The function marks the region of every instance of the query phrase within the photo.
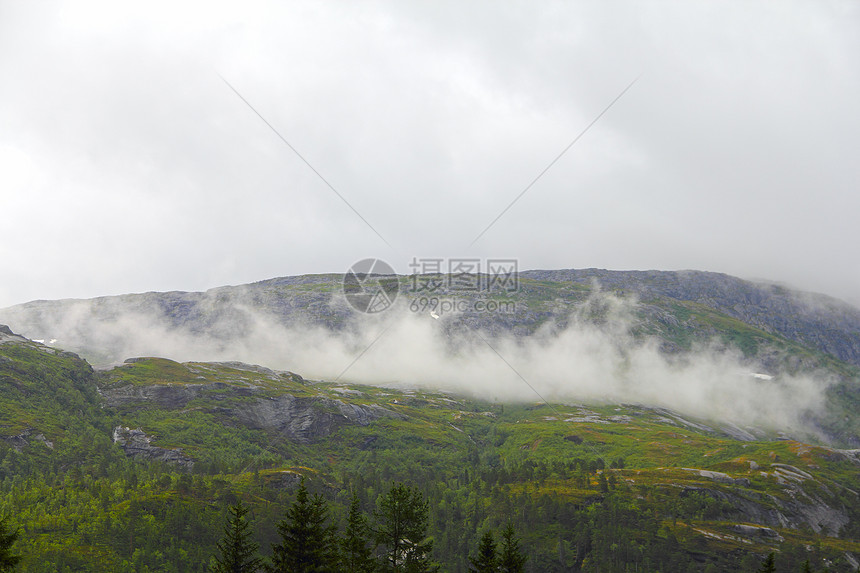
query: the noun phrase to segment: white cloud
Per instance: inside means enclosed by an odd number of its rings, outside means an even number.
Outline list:
[[[216,291],[207,293],[197,309],[205,318],[177,326],[152,299],[83,301],[39,308],[19,307],[3,315],[15,330],[31,337],[55,338],[57,346],[77,351],[103,366],[137,356],[160,356],[179,361],[241,361],[296,372],[311,380],[446,390],[487,400],[564,403],[579,402],[630,403],[664,407],[689,415],[720,422],[793,432],[799,439],[817,435],[808,420],[823,413],[826,387],[833,381],[827,373],[777,372],[772,380],[755,379],[752,374],[766,369],[719,344],[695,347],[691,352],[673,356],[660,353],[657,340],[632,336],[631,329],[635,322],[636,301],[595,292],[585,304],[574,307],[565,325],[546,324],[534,335],[519,339],[507,333],[495,336],[465,327],[458,314],[447,314],[436,321],[428,314],[408,312],[403,305],[378,315],[353,315],[338,331],[306,324],[283,326],[277,314],[260,312],[236,299],[227,307]],[[345,305],[345,301],[335,297],[326,304]],[[588,317],[595,315],[603,317],[597,324]]]

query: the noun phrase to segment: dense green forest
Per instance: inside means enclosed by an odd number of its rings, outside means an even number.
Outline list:
[[[29,342],[9,340],[0,345],[0,508],[8,532],[18,533],[9,550],[22,558],[17,570],[34,572],[75,571],[207,571],[223,553],[226,528],[241,506],[249,543],[263,563],[272,563],[284,541],[284,526],[303,494],[325,506],[323,528],[338,550],[351,531],[363,531],[373,565],[403,570],[404,559],[385,560],[391,545],[377,536],[386,502],[395,487],[405,487],[427,510],[419,554],[440,571],[465,572],[487,562],[491,541],[501,556],[505,530],[513,531],[527,571],[653,572],[758,571],[773,553],[773,571],[801,572],[808,560],[811,571],[855,572],[860,551],[860,462],[852,452],[786,440],[738,440],[715,427],[661,410],[629,405],[512,404],[482,403],[447,394],[308,382],[295,375],[235,364],[182,364],[160,359],[137,360],[106,372],[96,372],[78,357]]]

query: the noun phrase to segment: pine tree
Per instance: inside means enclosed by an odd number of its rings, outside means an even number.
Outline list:
[[[429,510],[429,506],[420,491],[399,483],[392,486],[388,493],[380,496],[377,501],[377,509],[374,513],[376,524],[376,541],[385,548],[382,565],[383,571],[402,571],[412,573],[421,573],[437,570],[430,560],[433,542],[426,537]]]
[[[759,567],[758,573],[775,573],[776,570],[775,565],[775,555],[772,551],[767,557],[760,568]]]
[[[811,568],[811,566],[809,560],[807,559],[804,563],[802,568],[801,573],[812,573]]]
[[[328,510],[324,499],[318,494],[310,496],[303,478],[295,500],[287,512],[286,518],[277,525],[282,543],[272,546],[273,552],[271,563],[266,566],[266,570],[271,573],[326,573],[338,571],[335,529],[334,525],[327,525],[328,517]]]
[[[486,531],[480,540],[477,555],[469,559],[472,570],[478,573],[496,573],[499,562],[496,552],[497,546],[494,540],[492,531]]]
[[[368,531],[367,519],[361,511],[357,495],[353,494],[347,519],[346,527],[341,544],[341,563],[343,571],[349,573],[372,573],[375,569],[375,563],[367,539]]]
[[[502,534],[502,544],[501,553],[499,561],[500,570],[504,573],[523,573],[525,563],[527,558],[522,553],[519,547],[519,541],[515,536],[515,532],[512,524],[508,523]]]
[[[607,479],[604,472],[601,472],[598,477],[599,488],[601,493],[608,493],[609,489]]]
[[[214,557],[216,563],[209,568],[214,573],[252,573],[257,571],[263,563],[256,555],[259,545],[252,541],[248,523],[244,518],[250,510],[239,500],[237,504],[230,508],[230,516],[224,530],[224,537],[217,545],[219,554]]]
[[[20,555],[13,554],[11,550],[12,546],[19,537],[19,533],[17,529],[13,532],[9,532],[8,528],[7,519],[5,517],[0,520],[0,572],[13,571],[22,558]]]

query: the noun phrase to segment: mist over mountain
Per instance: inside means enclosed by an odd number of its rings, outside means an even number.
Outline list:
[[[723,274],[697,271],[668,272],[664,271],[611,271],[596,269],[572,270],[526,271],[523,276],[537,280],[582,282],[595,281],[604,288],[636,293],[641,300],[665,298],[700,304],[768,332],[811,347],[855,365],[860,365],[860,309],[836,298],[825,295],[794,290],[776,284],[749,281]]]
[[[860,444],[860,425],[856,413],[860,398],[856,365],[860,364],[860,310],[828,297],[706,272],[612,271],[588,269],[522,272],[516,291],[499,296],[442,289],[428,293],[409,290],[410,277],[400,277],[401,293],[390,310],[370,315],[357,312],[345,300],[339,274],[287,277],[200,292],[144,293],[84,300],[37,301],[0,310],[0,322],[29,337],[79,353],[95,365],[104,367],[134,356],[159,356],[177,360],[237,360],[296,372],[313,379],[448,390],[491,400],[599,401],[653,405],[745,427],[787,432],[810,439],[849,445]],[[456,313],[443,305],[459,300]]]
[[[510,558],[494,568],[527,573],[731,572],[750,571],[860,573],[860,265],[855,265],[860,205],[860,2],[276,2],[3,2],[0,6],[0,173],[4,236],[0,247],[0,571],[113,573],[295,570],[308,552],[323,558],[313,571],[492,571],[491,541]],[[397,527],[398,497],[407,503],[413,527]],[[288,537],[298,529],[326,532],[315,544]],[[247,567],[222,563],[229,549],[248,556]]]

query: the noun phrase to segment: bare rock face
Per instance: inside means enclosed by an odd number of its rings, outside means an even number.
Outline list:
[[[271,380],[282,380],[284,379],[304,385],[305,381],[302,376],[293,372],[278,370],[274,370],[263,366],[235,361],[229,361],[225,362],[212,362],[211,364],[228,367],[234,369],[263,374]]]
[[[743,488],[718,488],[686,486],[680,495],[684,497],[696,492],[730,504],[734,509],[733,515],[728,516],[731,520],[765,527],[778,527],[796,529],[805,525],[817,533],[832,536],[838,536],[840,531],[849,521],[849,515],[844,507],[833,507],[818,496],[809,494],[796,484],[785,485],[787,497],[779,497]]]
[[[33,433],[36,431],[32,428],[27,428],[18,435],[6,437],[0,437],[4,441],[12,447],[18,452],[20,452],[34,441],[42,443],[48,449],[53,450],[54,446],[53,442],[48,440],[42,433]]]
[[[288,470],[280,472],[268,482],[270,486],[272,486],[283,489],[292,490],[296,489],[301,483],[302,478],[301,474]]]
[[[102,390],[100,392],[107,407],[117,407],[140,403],[153,403],[163,408],[172,409],[182,408],[199,394],[203,384],[185,385],[174,384],[139,386],[129,384],[124,386]]]
[[[189,470],[193,468],[194,462],[182,453],[180,449],[168,449],[151,445],[152,439],[139,429],[132,429],[118,425],[113,431],[113,441],[121,447],[127,456],[136,459],[159,461],[177,465]]]
[[[344,425],[353,424],[367,427],[372,421],[385,417],[404,418],[400,414],[378,406],[370,405],[359,406],[332,399],[319,397],[303,398],[285,395],[274,398],[261,398],[235,409],[233,413],[240,423],[252,429],[274,430],[299,443],[310,443],[329,435]]]
[[[712,480],[718,483],[733,485],[738,485],[746,487],[750,487],[750,480],[747,478],[733,478],[726,474],[721,472],[690,468],[682,468],[686,470],[696,472],[701,476]]]
[[[8,326],[0,324],[0,344],[9,343],[25,343],[30,341],[24,337],[17,334],[12,331]]]
[[[746,537],[757,538],[761,538],[783,542],[785,539],[774,530],[768,527],[758,526],[754,526],[743,524],[736,524],[732,526],[732,530]]]

